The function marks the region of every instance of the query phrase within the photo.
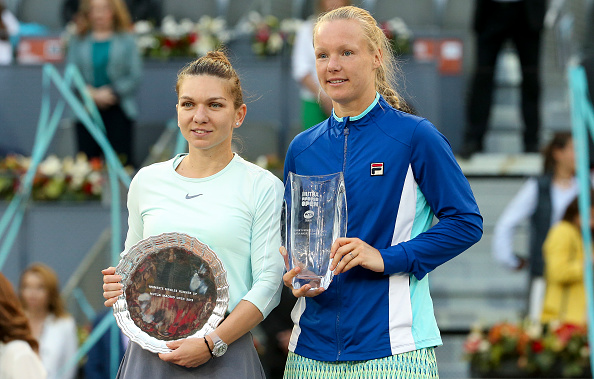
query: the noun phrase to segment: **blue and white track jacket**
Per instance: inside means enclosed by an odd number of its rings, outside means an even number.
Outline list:
[[[482,237],[482,218],[468,182],[457,163],[446,138],[427,120],[394,109],[378,94],[375,100],[360,116],[339,118],[334,115],[327,120],[299,134],[290,144],[285,163],[285,179],[289,171],[302,175],[321,175],[343,171],[345,180],[348,210],[348,237],[357,237],[379,250],[384,260],[385,272],[377,273],[358,266],[335,277],[325,292],[313,298],[299,298],[292,312],[294,326],[289,349],[300,356],[323,361],[343,361],[375,359],[426,347],[441,345],[441,338],[434,314],[427,273],[461,253]],[[431,227],[434,214],[440,222]]]

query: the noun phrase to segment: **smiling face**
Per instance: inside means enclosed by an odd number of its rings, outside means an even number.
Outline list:
[[[235,110],[233,99],[229,89],[230,85],[228,80],[208,75],[191,75],[184,78],[179,87],[179,95],[176,107],[178,116],[178,123],[182,134],[188,142],[191,149],[207,152],[211,155],[220,154],[232,154],[231,143],[233,129],[240,126],[246,114],[246,107],[243,103],[239,108]]]
[[[364,37],[363,29],[357,20],[335,20],[321,23],[314,36],[314,46],[316,58],[316,68],[319,81],[322,88],[326,93],[332,99],[336,114],[340,117],[357,115],[364,111],[374,100],[376,91],[375,86],[375,70],[381,65],[381,56],[379,51],[371,52],[368,44]]]

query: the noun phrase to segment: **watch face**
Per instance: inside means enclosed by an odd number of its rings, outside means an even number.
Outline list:
[[[215,344],[213,351],[213,355],[219,357],[221,356],[227,351],[228,345],[221,341]]]

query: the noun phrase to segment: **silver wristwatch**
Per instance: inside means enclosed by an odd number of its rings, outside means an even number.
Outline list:
[[[212,350],[212,352],[213,356],[217,357],[221,357],[227,351],[228,347],[228,346],[213,330],[213,332],[209,334],[209,335],[213,342],[214,346]]]

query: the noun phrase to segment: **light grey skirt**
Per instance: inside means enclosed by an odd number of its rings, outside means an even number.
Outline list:
[[[252,334],[248,333],[229,345],[227,352],[221,357],[211,359],[203,365],[193,368],[187,368],[171,363],[162,361],[156,354],[143,349],[134,342],[129,344],[119,368],[117,379],[159,379],[163,378],[190,379],[200,378],[225,379],[233,378],[260,379],[265,379],[265,375],[253,342]]]

